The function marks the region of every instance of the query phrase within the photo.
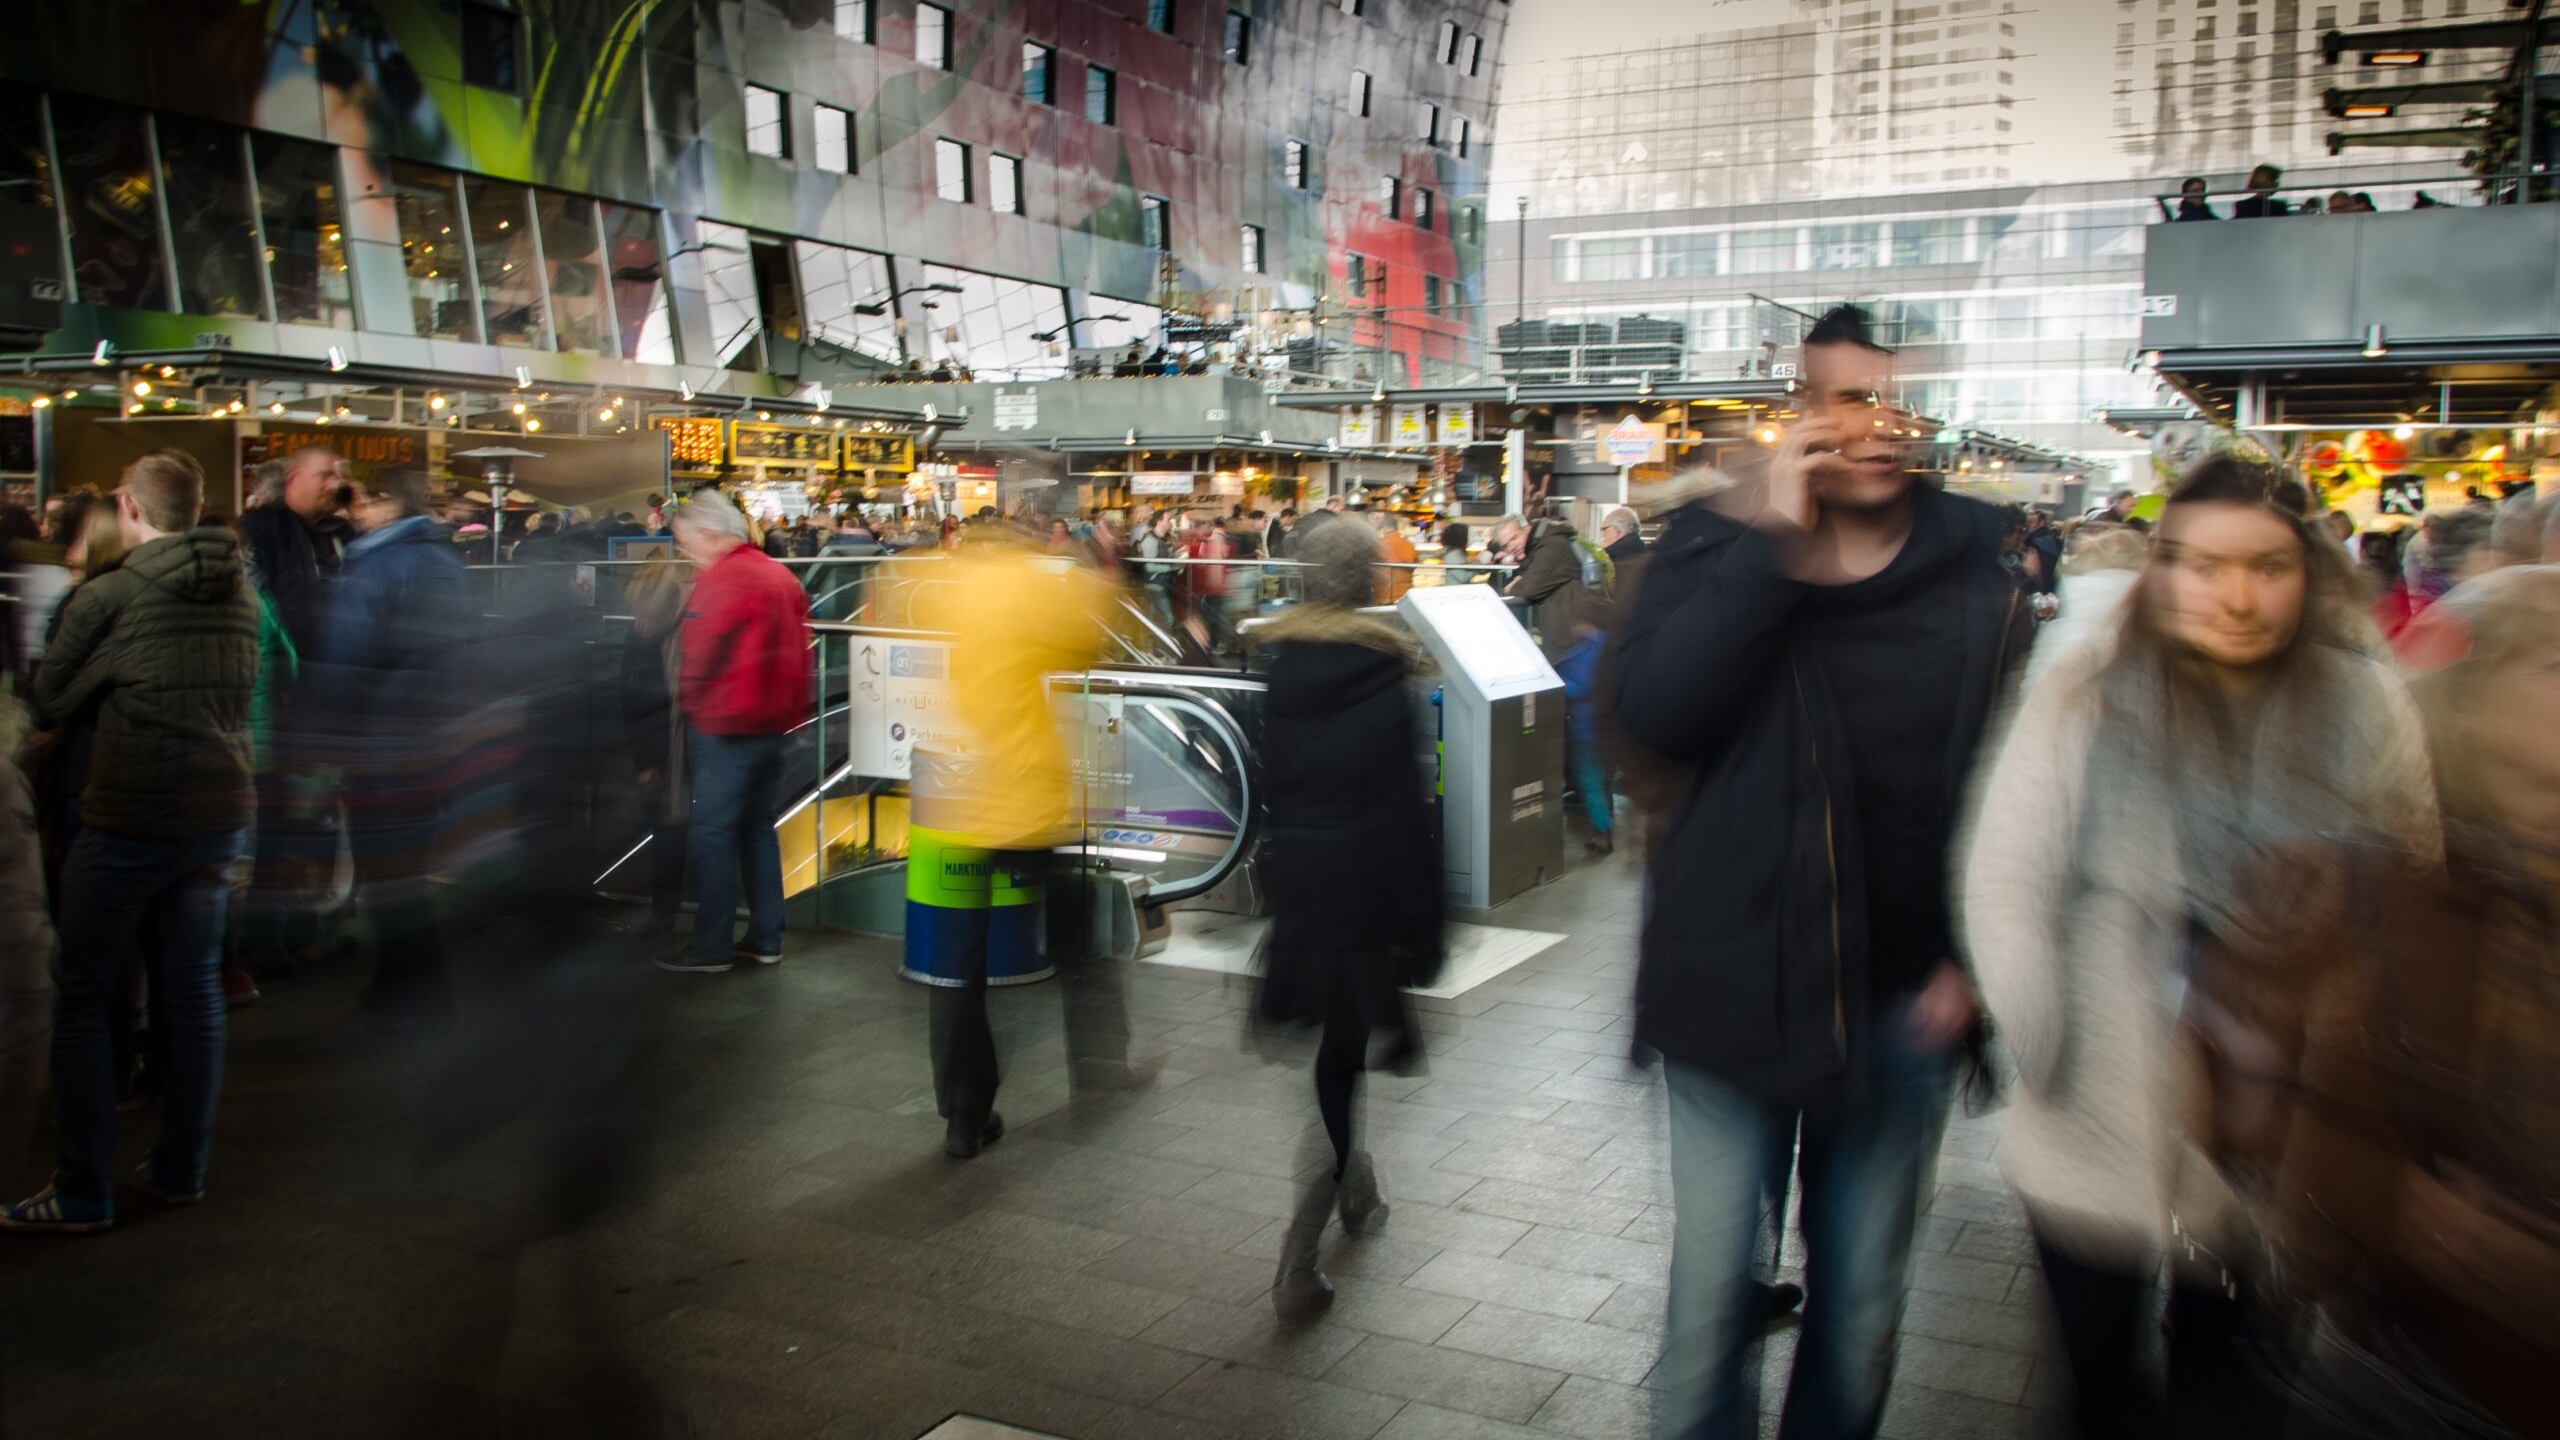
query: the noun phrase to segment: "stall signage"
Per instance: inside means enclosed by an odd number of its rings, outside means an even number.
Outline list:
[[[1340,443],[1347,448],[1374,448],[1378,440],[1378,413],[1375,405],[1362,405],[1349,408],[1342,412],[1340,428]]]
[[[699,470],[715,469],[723,462],[726,452],[726,441],[723,430],[724,422],[716,417],[658,416],[652,424],[669,435],[671,461],[676,467]]]
[[[1425,407],[1418,404],[1400,404],[1392,407],[1391,432],[1392,449],[1416,449],[1426,447],[1430,442],[1430,434],[1425,415]]]
[[[1000,431],[1035,429],[1038,423],[1038,391],[1026,388],[1017,392],[998,389],[993,394],[993,429]]]
[[[1437,408],[1437,443],[1444,446],[1467,446],[1475,443],[1475,413],[1472,405],[1458,404],[1443,404]]]
[[[284,458],[307,446],[329,449],[351,464],[364,467],[420,467],[426,463],[426,442],[422,432],[362,428],[350,426],[295,428],[268,426],[261,431],[268,458]]]
[[[1195,472],[1133,472],[1129,477],[1129,487],[1132,495],[1191,495],[1195,485]]]
[[[869,435],[849,434],[844,437],[843,461],[846,467],[908,472],[916,468],[913,438],[903,435]]]
[[[730,427],[730,458],[733,462],[770,461],[816,465],[832,465],[836,457],[838,434],[831,430],[813,427],[753,422],[733,422]]]
[[[1624,467],[1643,463],[1652,457],[1659,439],[1655,431],[1631,412],[1603,436],[1602,449],[1607,463]]]

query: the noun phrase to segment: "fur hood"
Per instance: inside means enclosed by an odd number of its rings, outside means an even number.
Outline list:
[[[1283,612],[1256,632],[1260,642],[1267,645],[1308,642],[1356,645],[1390,655],[1410,669],[1420,661],[1420,649],[1409,632],[1379,617],[1330,606],[1298,606]]]

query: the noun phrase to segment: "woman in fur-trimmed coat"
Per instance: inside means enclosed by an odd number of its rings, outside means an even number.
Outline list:
[[[1259,1010],[1269,1019],[1322,1026],[1314,1076],[1320,1113],[1333,1149],[1333,1176],[1304,1193],[1283,1257],[1274,1299],[1284,1314],[1321,1308],[1331,1289],[1315,1265],[1316,1240],[1337,1203],[1349,1230],[1372,1225],[1385,1214],[1373,1167],[1352,1145],[1353,1104],[1375,1031],[1391,1032],[1390,1067],[1410,1062],[1417,1046],[1400,987],[1428,983],[1441,964],[1442,868],[1417,755],[1418,718],[1407,681],[1415,657],[1410,636],[1382,620],[1356,613],[1373,595],[1376,539],[1365,526],[1336,522],[1306,534],[1295,557],[1304,561],[1305,603],[1263,632],[1278,652],[1271,667],[1262,749],[1269,803],[1265,868],[1274,920],[1266,955]]]

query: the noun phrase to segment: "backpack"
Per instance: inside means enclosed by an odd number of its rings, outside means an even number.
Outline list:
[[[1585,589],[1595,595],[1604,598],[1610,597],[1614,581],[1614,562],[1603,547],[1591,540],[1576,534],[1573,539],[1580,568],[1579,580]]]

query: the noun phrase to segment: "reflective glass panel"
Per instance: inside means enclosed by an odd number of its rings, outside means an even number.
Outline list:
[[[546,348],[543,286],[530,219],[530,192],[524,186],[467,176],[464,181],[476,267],[486,321],[486,344]]]
[[[963,293],[929,295],[926,358],[928,363],[947,358],[966,365],[980,378],[1030,379],[1062,374],[1063,362],[1049,354],[1047,343],[1030,339],[1032,333],[1061,330],[1066,321],[1065,293],[1056,287],[934,265],[925,266],[925,282],[961,285]]]
[[[352,329],[355,322],[338,202],[336,153],[327,147],[261,134],[252,137],[258,197],[265,231],[268,264],[278,320]]]
[[[895,288],[888,256],[805,240],[794,242],[812,340],[892,363],[899,357],[894,317],[885,311],[877,316],[860,314],[856,306],[885,305]]]
[[[653,365],[677,363],[656,213],[643,209],[606,204],[601,209],[613,283],[613,300],[623,357]]]
[[[762,321],[756,290],[756,279],[746,232],[740,227],[702,220],[697,223],[697,243],[701,245],[703,281],[715,347],[713,363],[733,369],[758,369],[760,351],[756,344]]]
[[[547,191],[536,191],[534,197],[545,267],[549,277],[549,306],[559,350],[592,353],[607,353],[609,323],[603,279],[602,244],[595,201]]]
[[[394,160],[389,171],[416,334],[436,338],[474,340],[479,338],[455,177],[451,172]]]
[[[169,296],[156,193],[142,114],[72,96],[54,95],[51,99],[61,183],[79,300],[92,304],[141,309],[168,309]]]
[[[156,119],[181,289],[181,310],[193,314],[263,319],[265,308],[258,268],[261,262],[243,132],[174,116]]]

